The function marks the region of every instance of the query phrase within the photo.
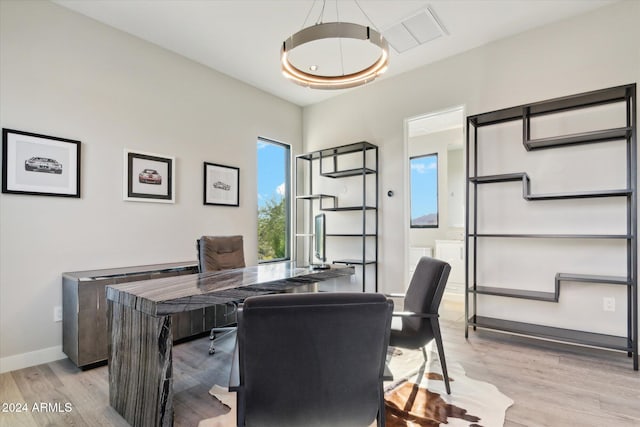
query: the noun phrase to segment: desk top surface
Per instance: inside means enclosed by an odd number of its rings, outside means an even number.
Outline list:
[[[288,289],[321,281],[354,274],[354,266],[332,266],[327,270],[314,270],[307,268],[297,268],[294,262],[280,262],[207,273],[193,274],[139,281],[107,286],[107,299],[155,316],[181,312],[244,299],[251,296],[282,292]]]
[[[62,276],[82,282],[88,282],[126,276],[150,274],[163,272],[178,271],[193,269],[197,271],[198,261],[184,261],[182,262],[176,262],[136,266],[111,268],[69,272],[63,272]]]

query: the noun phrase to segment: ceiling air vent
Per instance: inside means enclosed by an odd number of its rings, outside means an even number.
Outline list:
[[[449,33],[439,21],[437,17],[430,7],[403,20],[399,23],[382,32],[383,35],[396,52],[401,53],[410,49],[438,38]]]

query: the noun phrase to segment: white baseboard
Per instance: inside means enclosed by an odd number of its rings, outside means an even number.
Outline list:
[[[33,366],[58,360],[68,357],[62,352],[62,346],[60,345],[31,352],[0,358],[0,374],[11,371]]]
[[[464,303],[464,293],[451,292],[447,292],[447,290],[446,289],[443,295],[443,299],[445,299],[451,301],[460,302]]]

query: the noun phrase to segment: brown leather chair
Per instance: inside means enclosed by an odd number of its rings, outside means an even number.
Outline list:
[[[450,388],[440,327],[438,311],[451,268],[449,264],[443,261],[428,257],[422,257],[419,261],[412,278],[406,294],[391,294],[390,297],[404,297],[404,312],[393,313],[394,317],[401,319],[401,327],[393,321],[390,338],[390,346],[395,346],[412,349],[422,349],[424,360],[428,361],[424,346],[434,339],[436,342],[447,393],[450,394]]]
[[[237,391],[237,426],[242,427],[343,427],[368,426],[377,418],[378,426],[385,426],[383,384],[393,302],[381,294],[367,293],[327,293],[282,294],[248,297],[240,308],[238,314],[238,340],[231,373],[230,390]]]
[[[199,269],[201,273],[229,269],[245,267],[245,263],[243,247],[243,236],[238,235],[232,236],[203,236],[197,241],[198,253]]]
[[[202,273],[245,267],[244,253],[243,248],[243,237],[240,235],[232,236],[203,236],[197,240],[198,260],[199,272]],[[211,344],[209,348],[209,354],[215,354],[215,349],[214,342],[217,333],[226,333],[218,337],[221,337],[236,330],[236,326],[231,327],[213,328],[210,334]],[[227,312],[226,317],[235,316],[237,309],[237,303],[231,303],[231,311]]]

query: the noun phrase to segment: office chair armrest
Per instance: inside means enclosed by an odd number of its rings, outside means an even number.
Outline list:
[[[436,313],[430,313],[408,312],[394,312],[393,311],[392,316],[401,317],[410,317],[431,318],[438,318],[440,314]]]
[[[403,298],[407,295],[399,293],[398,293],[392,293],[388,294],[384,294],[385,297],[392,298]]]
[[[382,379],[384,381],[392,381],[394,380],[394,376],[387,363],[385,363],[384,371]]]

